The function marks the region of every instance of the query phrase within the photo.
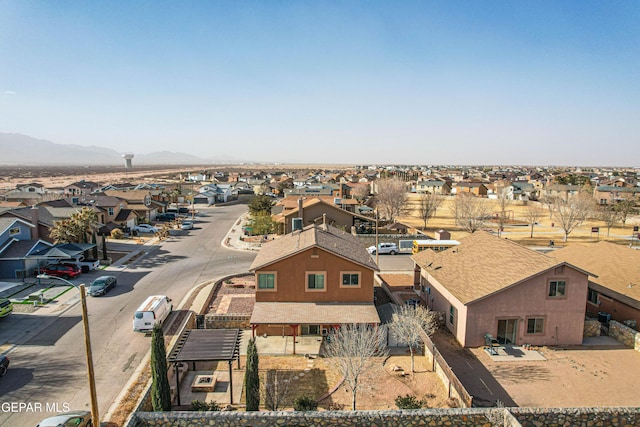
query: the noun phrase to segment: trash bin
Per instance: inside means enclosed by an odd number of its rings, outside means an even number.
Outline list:
[[[196,315],[196,329],[204,329],[205,327],[205,320],[204,315]]]

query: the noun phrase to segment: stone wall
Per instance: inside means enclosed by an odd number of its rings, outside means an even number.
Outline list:
[[[219,314],[210,314],[205,316],[205,321],[206,329],[250,329],[250,315]]]
[[[597,319],[593,319],[587,318],[584,323],[584,328],[583,337],[591,337],[600,336],[601,328],[601,323]]]
[[[603,427],[614,426],[618,427],[637,426],[640,422],[640,408],[617,408],[511,408],[509,409],[523,427],[537,427],[541,426],[550,427]]]
[[[267,427],[284,425],[303,427],[307,426],[328,427],[361,427],[376,426],[381,427],[404,426],[430,426],[434,427],[447,426],[474,426],[491,427],[491,423],[486,415],[488,411],[480,409],[433,409],[429,410],[363,411],[282,412],[175,412],[153,413],[137,413],[126,427],[161,427],[180,426],[201,427],[214,425],[228,427]]]
[[[180,426],[201,427],[214,425],[224,427],[268,427],[279,425],[305,427],[309,426],[366,427],[374,425],[380,427],[415,426],[459,426],[490,427],[494,426],[521,427],[628,427],[640,424],[640,408],[467,408],[463,409],[437,409],[381,411],[333,411],[311,412],[191,412],[135,413],[126,427],[161,427]]]
[[[640,352],[640,332],[639,332],[620,323],[613,320],[609,322],[609,336],[611,336],[623,344]]]

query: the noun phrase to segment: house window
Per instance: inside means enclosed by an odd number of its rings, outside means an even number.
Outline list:
[[[566,295],[565,290],[566,292],[566,282],[563,280],[555,280],[549,282],[549,291],[548,296],[551,297],[565,297]]]
[[[275,277],[275,273],[258,273],[258,289],[273,290],[275,289],[276,280]]]
[[[598,292],[595,291],[591,289],[588,289],[588,301],[593,304],[598,305],[599,302],[598,297]]]
[[[359,287],[360,283],[360,273],[356,272],[342,272],[341,275],[342,280],[341,282],[341,286],[346,287]]]
[[[448,317],[449,323],[449,324],[454,325],[455,319],[456,308],[452,305],[450,305],[449,314],[449,319]]]
[[[108,215],[113,216],[114,214],[114,209],[113,207],[109,207],[108,210]]]
[[[307,290],[325,290],[325,273],[321,272],[307,272]]]
[[[19,227],[14,227],[9,230],[9,235],[14,235],[19,234],[21,230],[20,229]]]
[[[543,334],[544,330],[544,319],[542,318],[530,318],[528,319],[527,320],[527,334]]]

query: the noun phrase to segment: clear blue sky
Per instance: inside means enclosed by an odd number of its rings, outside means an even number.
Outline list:
[[[94,145],[141,153],[164,150],[179,151],[214,159],[315,163],[496,164],[634,165],[640,143],[640,0],[602,1],[334,1],[54,1],[0,0],[0,132],[15,132],[64,144]]]

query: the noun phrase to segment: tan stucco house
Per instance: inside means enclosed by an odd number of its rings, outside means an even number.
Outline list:
[[[256,257],[250,269],[255,274],[256,290],[256,300],[250,322],[254,334],[285,335],[293,336],[326,334],[332,328],[346,323],[379,324],[380,320],[374,305],[374,273],[379,270],[373,259],[357,238],[332,226],[321,224],[306,227],[265,244]]]

